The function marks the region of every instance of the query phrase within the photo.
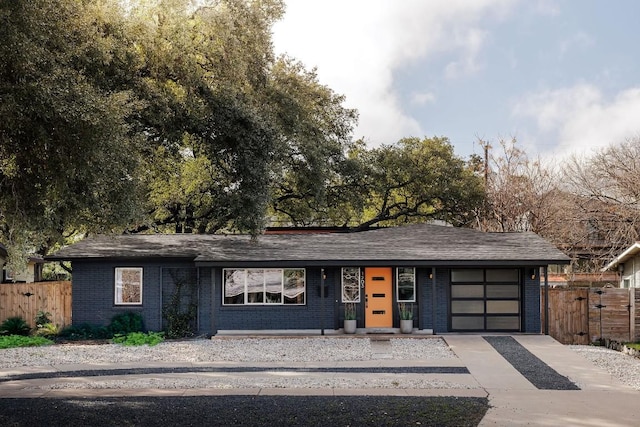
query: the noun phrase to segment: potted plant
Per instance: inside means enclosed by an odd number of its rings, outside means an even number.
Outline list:
[[[344,319],[344,332],[347,334],[355,334],[357,325],[356,314],[356,308],[355,303],[346,303],[344,308],[345,312]]]
[[[413,329],[413,308],[412,304],[404,303],[400,303],[398,304],[400,319],[400,327],[401,333],[408,334],[412,333]]]

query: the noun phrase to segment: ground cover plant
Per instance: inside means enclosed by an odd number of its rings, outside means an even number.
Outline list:
[[[48,345],[53,344],[53,341],[43,337],[39,336],[32,336],[32,337],[20,335],[9,335],[5,336],[0,336],[0,349],[12,348],[19,347],[28,347]]]
[[[164,340],[164,333],[160,332],[150,332],[146,333],[138,332],[134,332],[124,335],[115,335],[112,341],[113,343],[120,344],[127,346],[135,346],[146,345],[153,346],[158,344]]]

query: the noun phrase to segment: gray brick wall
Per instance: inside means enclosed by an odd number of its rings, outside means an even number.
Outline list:
[[[113,316],[126,312],[136,312],[142,315],[146,330],[158,331],[162,329],[162,318],[161,271],[162,267],[193,267],[193,263],[176,261],[149,261],[145,262],[119,261],[107,260],[109,261],[73,261],[73,273],[72,324],[77,325],[85,323],[108,326]],[[115,279],[115,267],[143,267],[143,277],[142,306],[118,306],[114,305]]]
[[[540,296],[540,279],[538,274],[535,279],[532,279],[527,272],[531,269],[525,269],[524,298],[523,306],[524,319],[523,324],[524,328],[524,332],[533,333],[540,333],[541,331]],[[536,272],[540,269],[536,268]]]
[[[321,329],[321,299],[319,295],[319,290],[321,281],[319,268],[306,268],[306,305],[241,306],[222,306],[222,269],[212,269],[213,283],[213,320],[215,330],[229,330],[300,329]],[[326,272],[327,278],[325,282],[327,291],[324,308],[324,329],[333,329],[335,324],[334,313],[335,313],[336,277],[335,271],[327,268]]]

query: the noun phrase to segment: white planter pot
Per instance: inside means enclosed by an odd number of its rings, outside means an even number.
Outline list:
[[[407,320],[401,319],[400,322],[400,329],[401,333],[406,334],[411,334],[413,330],[413,319],[409,319]]]
[[[355,334],[357,326],[357,320],[353,319],[354,320],[344,320],[344,330],[345,334]]]

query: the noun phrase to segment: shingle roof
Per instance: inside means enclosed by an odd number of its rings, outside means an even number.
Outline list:
[[[420,224],[352,233],[326,234],[263,235],[254,240],[245,235],[210,235],[176,234],[98,236],[89,238],[62,249],[46,259],[53,260],[69,260],[91,258],[188,258],[203,265],[228,266],[239,264],[265,264],[269,263],[307,265],[366,265],[384,262],[388,264],[471,265],[482,265],[514,263],[533,265],[569,263],[569,258],[535,233],[487,233],[473,230],[426,224]]]

